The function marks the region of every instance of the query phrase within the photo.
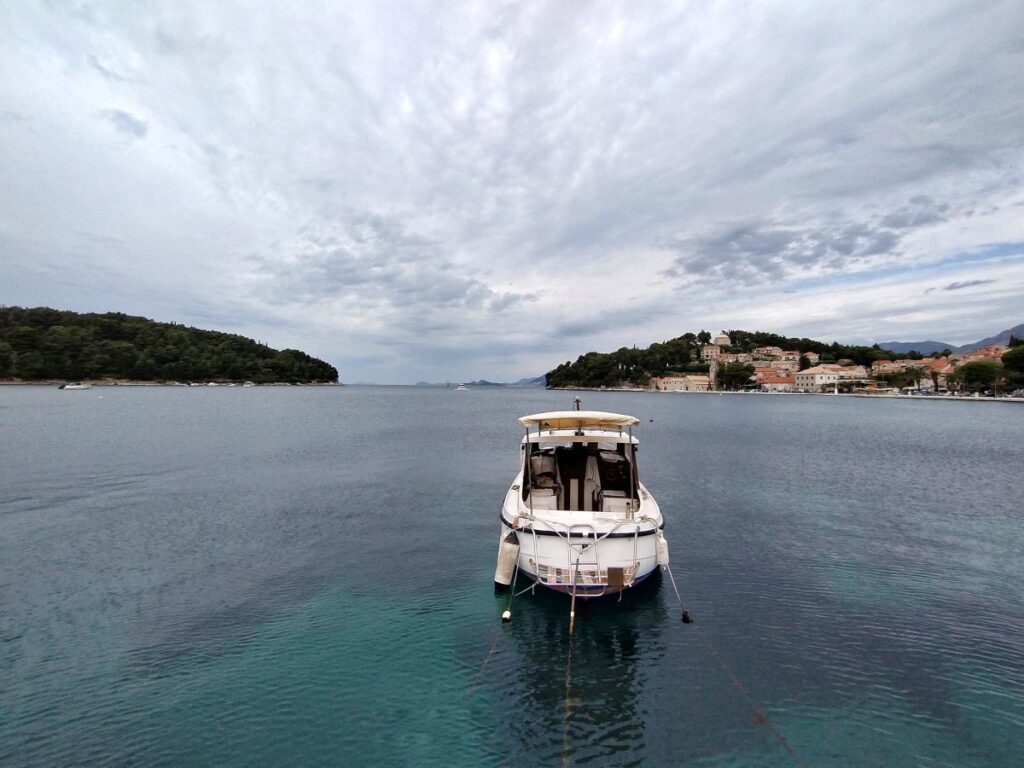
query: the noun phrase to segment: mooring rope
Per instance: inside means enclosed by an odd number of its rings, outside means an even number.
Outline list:
[[[481,679],[485,669],[501,637],[501,629],[499,625],[499,629],[495,633],[493,640],[487,653],[478,671],[472,680],[465,696],[464,700],[468,701],[473,695]]]
[[[571,708],[572,704],[571,693],[571,668],[573,652],[573,633],[571,629],[568,634],[568,644],[566,660],[565,677],[565,696],[564,711],[562,762],[563,766],[568,766],[572,764],[571,757],[571,752],[569,740],[570,724],[572,712]],[[575,592],[572,597],[575,599]]]
[[[695,625],[695,630],[703,645],[721,667],[732,685],[736,689],[752,708],[755,723],[765,725],[780,744],[800,768],[807,768],[798,756],[782,732],[769,718],[765,712],[763,707],[754,697],[743,683],[718,649],[709,635],[703,631],[701,627]],[[664,566],[668,573],[679,604],[682,619],[683,623],[694,623],[689,613],[684,609],[682,600],[670,567]]]
[[[495,634],[489,649],[478,671],[472,680],[465,697],[467,701],[472,697],[481,679],[485,669],[501,637],[501,624]],[[515,588],[519,570],[519,563],[517,559],[510,591],[510,597],[506,608],[506,612],[510,612],[512,601],[517,594]],[[530,586],[524,592],[531,588],[535,585]]]

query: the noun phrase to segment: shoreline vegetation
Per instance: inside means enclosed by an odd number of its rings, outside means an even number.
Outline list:
[[[290,387],[294,386],[313,387],[340,387],[347,386],[339,382],[310,382],[306,383],[276,382],[257,383],[249,381],[186,382],[168,381],[124,380],[96,380],[82,379],[75,382],[86,384],[93,388],[110,387],[125,387],[142,388],[165,387],[201,388],[210,387],[233,387],[237,388],[258,387]],[[29,381],[14,379],[1,379],[0,386],[58,387],[70,382],[64,379],[44,380],[33,380]]]
[[[276,350],[258,341],[234,334],[206,330],[119,313],[79,313],[42,307],[28,308],[0,306],[0,383],[59,383],[85,380],[94,385],[128,385],[132,386],[175,385],[282,385],[339,384],[338,371],[328,363],[295,349]]]
[[[548,387],[548,391],[614,392],[647,393],[666,395],[732,396],[769,397],[794,397],[798,396],[847,398],[888,399],[938,402],[995,402],[1024,403],[1024,397],[1006,396],[995,397],[970,394],[907,394],[888,392],[867,393],[861,392],[838,392],[771,391],[759,390],[718,390],[688,391],[678,390],[666,392],[643,387],[600,387],[567,386],[563,387]]]
[[[588,352],[573,362],[567,361],[545,374],[548,389],[586,388],[590,389],[719,392],[759,390],[770,393],[847,394],[864,396],[907,395],[922,396],[1021,397],[1024,393],[1024,325],[1019,325],[992,338],[927,357],[915,351],[899,353],[874,345],[845,345],[769,333],[733,330],[713,336],[708,332],[690,333],[643,349],[624,347],[609,353]]]

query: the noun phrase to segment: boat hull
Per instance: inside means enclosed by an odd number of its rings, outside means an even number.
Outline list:
[[[521,576],[551,590],[586,598],[615,594],[639,585],[659,568],[657,544],[661,531],[654,529],[641,533],[642,526],[634,525],[628,536],[620,529],[614,537],[596,528],[588,532],[566,532],[553,535],[551,530],[540,531],[527,528],[516,529],[519,545],[517,566]],[[502,541],[514,530],[502,523]]]

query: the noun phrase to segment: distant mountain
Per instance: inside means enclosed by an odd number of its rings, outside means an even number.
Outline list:
[[[942,352],[947,349],[953,352],[957,351],[958,347],[952,344],[934,341],[906,342],[888,341],[890,342],[880,342],[879,345],[882,349],[900,354],[903,354],[915,351],[923,355],[929,355]]]
[[[472,381],[467,381],[463,384],[468,387],[545,387],[545,376],[538,377],[524,378],[512,383],[498,382],[483,379]],[[421,381],[415,384],[415,386],[430,387],[450,387],[455,385],[449,383],[433,383]]]
[[[964,345],[957,350],[959,352],[970,352],[994,344],[1008,346],[1011,335],[1019,339],[1024,339],[1024,322],[1012,328],[1003,331],[996,335],[970,344]]]
[[[994,336],[975,342],[959,346],[935,341],[901,342],[892,341],[879,343],[880,347],[885,350],[901,354],[915,351],[925,355],[940,353],[947,349],[954,353],[963,353],[972,352],[987,346],[995,344],[1007,346],[1011,335],[1024,340],[1024,323],[1005,330]]]

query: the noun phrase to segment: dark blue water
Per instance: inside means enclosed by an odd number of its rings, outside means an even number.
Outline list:
[[[585,604],[570,648],[565,597],[517,597],[509,626],[498,621],[506,599],[491,590],[500,502],[515,470],[520,414],[569,406],[572,394],[540,391],[453,391],[410,388],[98,389],[78,392],[0,387],[0,765],[438,765],[1019,766],[1024,749],[1024,496],[1024,408],[1006,404],[819,398],[609,393],[584,393],[585,407],[631,413],[641,418],[641,474],[664,511],[676,578],[696,625],[682,625],[667,578],[621,600]]]

